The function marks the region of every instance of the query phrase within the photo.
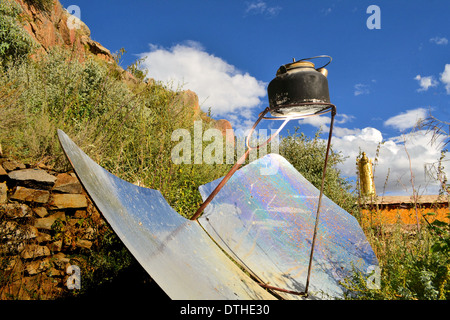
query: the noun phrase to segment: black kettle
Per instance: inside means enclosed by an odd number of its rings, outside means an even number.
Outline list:
[[[330,101],[327,76],[329,72],[325,68],[332,60],[331,56],[324,55],[302,59],[288,64],[282,65],[278,70],[274,79],[269,83],[268,88],[269,105],[270,113],[275,117],[298,116],[306,116],[318,114],[327,109],[331,105]],[[314,63],[307,61],[317,58],[328,58],[329,60],[326,64],[321,67],[316,69]]]

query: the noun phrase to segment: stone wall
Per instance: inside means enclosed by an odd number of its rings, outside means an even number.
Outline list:
[[[11,159],[0,158],[0,299],[54,299],[62,296],[68,292],[67,282],[69,278],[68,267],[75,263],[72,259],[77,253],[91,251],[97,235],[100,228],[106,224],[89,199],[74,173],[58,173],[46,168],[33,168]]]

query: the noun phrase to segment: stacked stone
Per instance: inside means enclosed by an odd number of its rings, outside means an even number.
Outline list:
[[[74,173],[58,173],[40,168],[30,168],[19,162],[8,159],[0,159],[0,299],[53,299],[61,295],[67,288],[66,283],[68,276],[67,269],[71,264],[70,255],[85,250],[91,250],[98,225],[104,223],[99,214],[93,207]]]

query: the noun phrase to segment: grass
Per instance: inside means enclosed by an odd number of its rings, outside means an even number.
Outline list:
[[[350,278],[344,281],[343,286],[349,291],[345,299],[372,300],[450,300],[450,212],[447,204],[447,219],[429,219],[436,214],[432,209],[422,214],[420,230],[415,223],[405,224],[400,217],[395,221],[383,220],[383,214],[375,209],[365,210],[361,214],[360,224],[378,259],[381,271],[380,288],[376,289],[367,286],[367,277],[357,272]],[[409,215],[415,216],[415,211],[412,203]],[[377,218],[370,220],[370,215]]]
[[[171,140],[171,133],[178,128],[193,130],[192,126],[196,118],[192,106],[184,105],[181,90],[172,90],[160,83],[127,83],[116,67],[93,57],[81,56],[56,48],[48,54],[34,59],[3,59],[0,71],[0,141],[3,154],[32,165],[40,163],[59,171],[66,171],[72,169],[62,151],[55,130],[62,129],[91,157],[109,171],[127,181],[159,190],[175,210],[186,217],[190,217],[201,202],[198,186],[216,179],[225,173],[230,165],[208,165],[202,166],[185,164],[175,165],[171,160],[171,150],[176,142]],[[82,290],[89,290],[102,281],[111,281],[123,270],[137,263],[114,233],[107,229],[99,233],[96,249],[78,256],[86,284]],[[205,122],[203,126],[205,130],[213,124]]]
[[[123,81],[115,68],[91,58],[81,62],[72,54],[57,49],[37,62],[30,60],[15,64],[9,63],[6,70],[0,73],[0,116],[3,120],[0,124],[0,140],[4,152],[29,163],[43,162],[57,170],[70,169],[56,138],[56,129],[61,127],[84,150],[97,162],[111,172],[122,178],[160,191],[174,209],[185,217],[190,217],[202,202],[198,189],[200,185],[223,176],[231,166],[224,164],[204,165],[185,164],[175,165],[171,160],[171,150],[176,142],[171,141],[171,133],[178,128],[189,129],[193,138],[193,123],[195,119],[191,108],[180,104],[180,91],[173,91],[158,83],[147,84],[143,83],[130,84]],[[449,299],[448,223],[436,223],[413,233],[405,233],[402,224],[393,225],[389,233],[386,226],[371,226],[363,223],[364,231],[378,258],[381,269],[381,290],[367,289],[364,277],[357,275],[345,283],[351,299]],[[126,249],[114,235],[105,230],[98,251],[80,258],[93,288],[100,279],[107,281],[135,262]],[[325,145],[319,140],[319,132],[312,140],[296,132],[280,139],[280,153],[317,187],[321,177],[320,164],[323,159]],[[356,198],[335,166],[344,158],[338,154],[331,154],[325,194],[361,220],[363,213],[355,206]]]
[[[202,202],[198,187],[226,174],[232,165],[226,164],[174,164],[171,158],[171,151],[177,142],[171,140],[172,131],[179,128],[188,129],[193,138],[193,122],[199,119],[191,107],[183,104],[180,89],[173,90],[161,83],[127,83],[115,66],[92,57],[82,56],[56,48],[47,55],[28,60],[32,44],[15,22],[19,13],[9,0],[0,4],[0,10],[3,14],[0,19],[0,105],[0,143],[3,153],[31,164],[43,163],[59,171],[71,169],[57,141],[56,129],[62,129],[93,159],[109,171],[127,181],[159,190],[175,210],[185,217],[190,217]],[[381,289],[369,289],[363,276],[358,274],[344,283],[349,293],[347,299],[450,299],[449,222],[437,220],[415,232],[406,232],[400,221],[389,226],[363,224],[364,213],[359,210],[356,197],[349,184],[336,168],[344,155],[331,153],[325,188],[325,194],[357,218],[378,258],[381,269]],[[135,262],[127,250],[110,229],[105,228],[99,236],[97,250],[78,257],[86,278],[93,288],[101,279],[107,281]],[[320,182],[325,145],[319,138],[320,131],[312,140],[296,132],[280,139],[280,152],[289,162],[317,187]],[[140,79],[144,78],[135,65],[131,69]],[[47,6],[50,1],[33,1],[38,5]],[[206,130],[213,124],[205,120],[202,128]]]

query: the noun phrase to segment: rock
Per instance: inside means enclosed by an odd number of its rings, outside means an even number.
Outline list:
[[[103,48],[101,45],[90,39],[90,31],[87,25],[77,17],[66,10],[62,6],[58,1],[54,2],[50,12],[45,12],[38,10],[28,1],[18,1],[24,11],[23,14],[24,28],[36,42],[41,46],[37,52],[45,55],[52,47],[59,46],[73,51],[74,56],[82,60],[86,54],[95,54],[102,59],[111,62],[115,61],[108,49],[98,49],[94,47],[97,43],[99,48]],[[92,45],[82,38],[86,38],[94,43]]]
[[[76,241],[76,246],[81,248],[90,249],[92,245],[92,242],[87,240],[81,239]]]
[[[0,243],[0,255],[11,255],[19,253],[25,248],[25,246],[24,242],[19,242],[9,241],[5,243]]]
[[[32,216],[32,211],[28,206],[24,204],[14,203],[9,203],[7,204],[2,206],[2,207],[5,211],[6,216],[11,219],[22,218],[27,218]]]
[[[229,143],[234,146],[234,131],[231,124],[228,120],[222,119],[218,120],[217,120],[214,125],[215,128],[221,131],[222,135],[226,137],[226,141],[227,145]],[[227,133],[228,131],[228,135]]]
[[[49,248],[45,246],[41,246],[36,244],[32,244],[25,246],[25,248],[21,253],[21,257],[24,259],[32,259],[45,256],[49,256],[51,254]]]
[[[37,260],[26,263],[25,268],[26,272],[30,275],[34,275],[42,272],[50,268],[51,266],[50,258],[46,256],[46,258],[39,260]]]
[[[52,258],[53,262],[58,269],[62,270],[66,270],[66,265],[70,263],[70,259],[66,257],[64,253],[60,252],[57,253],[52,256]]]
[[[30,189],[28,188],[18,186],[15,191],[13,195],[12,194],[11,199],[16,200],[28,202],[41,203],[43,204],[48,202],[50,197],[50,195],[49,191],[43,190]]]
[[[6,183],[0,183],[0,204],[3,204],[7,202],[8,201],[7,192],[7,187]]]
[[[51,171],[55,168],[53,167],[55,166],[44,163],[38,163],[37,166],[37,168],[47,171]]]
[[[8,160],[4,162],[3,161],[2,167],[8,172],[15,170],[25,169],[26,167],[23,163],[13,160]]]
[[[110,57],[112,57],[112,55],[110,51],[99,43],[91,39],[87,36],[82,36],[80,40],[83,45],[88,48],[91,53],[107,61],[110,61]]]
[[[64,9],[64,13],[66,17],[68,20],[72,19],[71,23],[74,25],[74,29],[80,30],[82,34],[84,34],[89,37],[91,34],[91,32],[87,25],[81,20],[75,16],[70,14],[70,13],[65,10]]]
[[[18,242],[19,241],[30,240],[28,239],[36,238],[38,234],[38,230],[34,227],[29,225],[21,225],[14,221],[3,221],[0,225],[0,239],[5,239],[14,241]]]
[[[40,169],[27,169],[23,170],[16,170],[9,173],[8,176],[10,179],[16,181],[19,185],[31,188],[38,188],[49,189],[55,184],[56,178],[45,171]]]
[[[38,229],[31,225],[26,225],[24,231],[24,235],[23,239],[31,239],[36,238],[39,234]]]
[[[13,221],[3,221],[0,225],[0,239],[10,239],[15,236],[16,233],[19,227],[18,223],[17,223]]]
[[[74,214],[74,218],[79,219],[84,219],[88,218],[88,212],[87,214],[86,210],[76,210]]]
[[[4,166],[0,165],[0,178],[2,176],[6,176],[7,174],[7,173],[3,167]]]
[[[77,224],[79,224],[79,227],[82,222],[82,220],[76,218],[74,219],[69,218],[68,220],[67,218],[67,225],[71,227],[77,227]]]
[[[31,300],[30,294],[29,293],[23,286],[23,279],[21,278],[6,284],[0,291],[0,300],[7,300],[12,298],[10,297],[14,297],[14,299],[21,300]]]
[[[38,228],[39,229],[51,230],[51,228],[54,222],[58,219],[65,220],[65,213],[63,212],[59,212],[44,218],[40,218],[35,220],[34,227]]]
[[[55,268],[50,268],[49,270],[48,268],[47,275],[50,277],[61,277],[65,276],[65,272],[61,270],[59,270]]]
[[[33,212],[41,218],[46,217],[48,214],[48,212],[46,208],[44,207],[35,207],[37,208],[33,208]]]
[[[63,241],[62,240],[58,240],[53,242],[46,246],[50,249],[50,250],[54,252],[58,252],[62,250]]]
[[[42,243],[51,241],[52,238],[50,234],[45,233],[41,232],[39,232],[36,238],[36,240],[38,243]]]
[[[83,239],[88,240],[93,240],[95,237],[95,230],[91,227],[87,227],[89,228],[86,228],[84,233],[83,235]]]
[[[72,208],[70,209],[86,208],[87,206],[87,200],[85,196],[81,194],[53,194],[49,203],[50,206],[57,209],[67,209]]]
[[[188,108],[192,109],[193,113],[193,117],[195,118],[199,116],[201,112],[200,108],[199,103],[198,95],[194,92],[190,90],[186,90],[179,93],[178,96],[180,100],[181,104],[180,104],[182,108]]]
[[[52,190],[64,193],[77,194],[81,194],[82,192],[82,186],[81,184],[76,177],[70,176],[72,175],[65,173],[61,173],[63,174],[60,174],[56,177],[56,181],[54,185]]]
[[[14,256],[10,257],[1,257],[0,260],[0,264],[3,268],[4,265],[4,271],[20,271],[22,266],[22,261],[20,257],[18,256]]]

